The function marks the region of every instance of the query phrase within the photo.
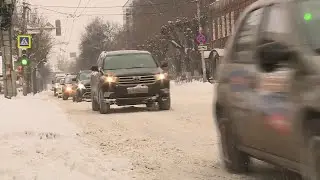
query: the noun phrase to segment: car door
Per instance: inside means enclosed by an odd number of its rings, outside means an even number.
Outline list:
[[[273,61],[277,58],[269,59],[273,55],[267,53],[260,55],[257,53],[258,69],[258,86],[257,91],[259,99],[260,108],[256,108],[258,114],[256,121],[259,125],[259,134],[256,135],[261,141],[259,145],[266,152],[295,161],[298,161],[300,154],[299,155],[298,140],[293,131],[293,125],[292,123],[295,117],[294,112],[294,104],[295,92],[294,81],[296,74],[296,62],[292,57],[294,56],[285,56],[279,61]],[[288,49],[294,45],[292,39],[294,35],[291,30],[292,28],[291,20],[288,8],[283,4],[273,4],[275,5],[268,6],[266,12],[267,18],[264,19],[260,32],[257,48],[257,52],[262,49],[267,45],[276,44],[275,49],[278,50],[281,48]],[[266,65],[264,62],[270,63]]]
[[[248,13],[245,17],[240,24],[241,24],[236,33],[234,42],[233,49],[230,66],[229,83],[231,96],[229,97],[231,109],[232,116],[236,126],[236,129],[239,139],[243,145],[253,147],[258,147],[255,145],[259,144],[259,138],[255,135],[260,132],[254,119],[255,114],[253,110],[255,107],[254,101],[255,97],[255,87],[256,75],[257,71],[254,59],[253,57],[257,40],[258,35],[257,33],[262,21],[264,13],[264,8],[260,7]]]

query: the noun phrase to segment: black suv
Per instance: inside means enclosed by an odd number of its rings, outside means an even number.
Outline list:
[[[90,80],[92,71],[90,70],[83,70],[85,71],[80,71],[77,75],[76,79],[76,83],[74,89],[76,89],[73,98],[73,102],[80,102],[84,99],[90,99],[91,101],[91,89]]]
[[[320,34],[320,1],[294,0],[289,1],[277,0],[260,0],[248,7],[238,20],[233,36],[229,39],[224,57],[217,73],[218,81],[216,102],[214,108],[216,116],[216,122],[219,128],[221,136],[221,142],[225,164],[227,169],[237,172],[247,171],[251,156],[252,157],[274,164],[286,169],[300,174],[309,179],[320,180]]]
[[[162,68],[168,65],[165,63],[161,65],[154,59],[150,53],[146,51],[128,50],[118,51],[102,52],[99,57],[97,65],[92,67],[92,71],[94,71],[91,78],[92,96],[92,111],[98,111],[99,109],[101,114],[105,114],[110,112],[110,105],[115,104],[119,106],[145,104],[149,107],[154,107],[154,105],[157,101],[161,110],[169,110],[171,105],[170,96],[170,81],[166,73],[163,73]]]

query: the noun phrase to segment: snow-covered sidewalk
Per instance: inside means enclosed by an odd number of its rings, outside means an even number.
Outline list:
[[[99,150],[92,146],[82,136],[82,132],[68,120],[62,109],[43,96],[39,95],[35,96],[19,97],[10,100],[0,97],[0,180],[11,179],[22,180],[73,180],[118,179],[124,180],[129,178],[128,173],[131,168],[131,164],[127,159],[112,157],[108,157],[108,154],[103,155]]]

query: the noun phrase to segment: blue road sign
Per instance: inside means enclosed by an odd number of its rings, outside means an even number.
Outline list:
[[[205,35],[201,34],[198,34],[197,38],[196,36],[196,41],[200,44],[205,44],[206,43],[206,39]]]
[[[18,35],[17,41],[18,45],[18,48],[21,49],[28,49],[32,47],[31,44],[32,40],[31,42],[31,35]]]

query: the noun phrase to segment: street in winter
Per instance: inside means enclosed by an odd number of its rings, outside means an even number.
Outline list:
[[[0,0],[0,180],[241,180],[320,180],[320,118],[319,93],[320,67],[319,61],[320,37],[317,33],[320,29],[320,2],[311,0],[157,0]]]
[[[117,179],[121,180],[132,179],[146,180],[155,179],[184,179],[191,180],[200,179],[204,180],[227,179],[276,179],[282,177],[271,166],[256,162],[253,168],[253,172],[247,176],[232,175],[225,171],[220,160],[219,141],[219,136],[212,118],[212,105],[214,86],[210,84],[205,84],[198,82],[179,85],[172,84],[172,109],[166,112],[156,111],[149,112],[144,106],[116,108],[112,114],[105,115],[90,111],[90,103],[81,103],[73,104],[72,100],[64,101],[54,98],[51,92],[43,92],[34,96],[18,97],[10,100],[1,98],[0,103],[2,115],[0,123],[1,132],[0,147],[0,179],[23,179],[27,180],[36,179],[54,180],[61,179],[97,180],[104,179]]]

